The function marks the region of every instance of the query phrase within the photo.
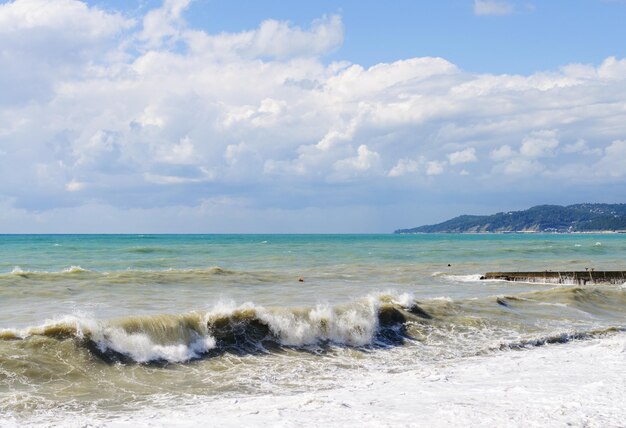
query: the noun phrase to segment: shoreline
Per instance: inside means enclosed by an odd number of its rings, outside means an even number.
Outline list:
[[[344,380],[342,387],[328,390],[315,390],[294,394],[218,397],[193,397],[188,403],[108,415],[54,415],[58,424],[120,427],[164,425],[178,427],[195,426],[209,419],[221,426],[257,426],[264,425],[299,426],[442,426],[563,426],[567,425],[596,427],[619,426],[626,418],[626,407],[620,405],[626,398],[626,379],[622,374],[626,369],[626,332],[599,338],[520,350],[510,350],[442,364],[412,368],[404,372],[386,373],[383,368],[367,373],[356,372]],[[44,423],[51,420],[22,420],[9,417],[10,427]]]
[[[443,231],[439,232],[393,232],[394,235],[432,235],[441,234],[478,235],[516,235],[514,234],[525,235],[534,234],[539,235],[543,234],[548,235],[583,235],[622,234],[626,234],[626,231],[618,230],[620,231],[606,230],[604,231],[584,231],[562,232],[540,231],[507,231],[485,232],[456,232],[452,231],[448,232]]]

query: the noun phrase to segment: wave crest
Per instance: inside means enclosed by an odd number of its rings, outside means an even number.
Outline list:
[[[407,296],[383,296],[372,296],[340,306],[318,305],[312,308],[266,308],[248,303],[237,307],[222,304],[207,313],[194,312],[182,315],[159,315],[121,318],[116,320],[102,321],[83,316],[70,316],[36,327],[19,330],[0,330],[0,338],[6,340],[25,340],[35,335],[60,340],[72,339],[105,362],[139,363],[162,362],[184,362],[226,352],[240,353],[263,352],[280,347],[304,348],[309,347],[326,347],[332,345],[356,347],[371,346],[388,346],[400,344],[407,338],[406,322],[433,318],[413,301],[410,306],[399,304],[409,302]]]

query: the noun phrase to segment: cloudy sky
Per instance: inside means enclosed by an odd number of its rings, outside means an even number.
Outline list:
[[[164,0],[17,0],[0,2],[0,233],[57,232],[242,232],[386,232],[447,219],[463,213],[484,214],[547,203],[626,202],[626,2],[618,0],[508,1],[501,0],[393,1]]]

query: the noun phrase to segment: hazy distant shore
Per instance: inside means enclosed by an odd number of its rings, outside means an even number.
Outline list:
[[[515,234],[536,234],[559,235],[574,235],[578,234],[582,235],[605,234],[626,234],[626,230],[612,231],[614,230],[602,230],[598,231],[583,231],[561,232],[539,231],[508,231],[480,232],[473,232],[469,231],[461,232],[452,231],[448,232],[443,231],[437,232],[395,232],[395,234],[404,235],[417,235],[440,234],[456,234],[479,235],[492,235]]]
[[[521,211],[502,212],[491,215],[461,215],[437,224],[426,225],[405,229],[398,229],[394,233],[415,233],[419,232],[430,233],[448,232],[455,233],[537,233],[613,233],[626,232],[626,204],[592,204],[585,203],[567,206],[549,205],[540,205]]]

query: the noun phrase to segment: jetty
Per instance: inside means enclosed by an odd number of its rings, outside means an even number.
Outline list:
[[[528,282],[575,285],[600,284],[613,284],[620,285],[626,283],[626,271],[603,271],[588,270],[584,271],[546,271],[524,272],[488,272],[479,278],[482,280],[499,280],[515,282]]]

